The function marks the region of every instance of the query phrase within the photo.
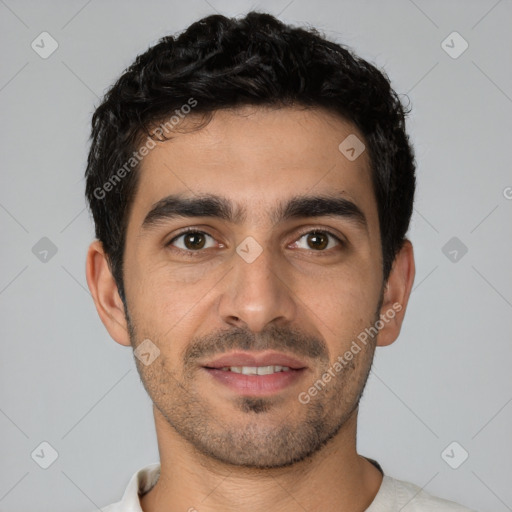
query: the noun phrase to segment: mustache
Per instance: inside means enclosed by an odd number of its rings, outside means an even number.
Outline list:
[[[188,346],[183,355],[185,367],[193,366],[198,360],[202,360],[234,350],[254,351],[273,350],[285,352],[301,357],[323,360],[325,364],[329,362],[329,354],[325,340],[311,336],[299,329],[281,328],[274,326],[259,333],[255,333],[247,329],[238,327],[225,331],[216,332],[196,339]]]

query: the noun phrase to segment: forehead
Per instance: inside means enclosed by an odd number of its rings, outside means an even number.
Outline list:
[[[365,150],[355,159],[349,159],[345,150],[347,146],[346,140],[363,142],[363,137],[351,123],[320,109],[242,107],[235,110],[216,111],[208,124],[201,129],[186,131],[187,118],[182,126],[185,130],[172,135],[172,139],[158,144],[141,160],[139,181],[129,223],[141,227],[147,214],[156,204],[167,196],[196,197],[207,195],[223,196],[245,213],[242,217],[245,222],[275,222],[275,205],[284,203],[285,199],[303,195],[314,196],[341,195],[355,202],[370,220],[377,214],[370,174],[370,160]]]

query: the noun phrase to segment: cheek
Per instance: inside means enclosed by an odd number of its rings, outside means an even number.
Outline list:
[[[302,296],[304,304],[314,313],[313,320],[318,326],[330,348],[331,357],[336,356],[346,351],[354,339],[375,321],[375,315],[379,298],[379,288],[376,283],[368,281],[368,274],[364,276],[357,272],[343,273],[338,277],[315,287],[304,288]]]
[[[154,317],[178,316],[182,310],[186,310],[201,298],[201,291],[204,296],[205,284],[203,273],[197,269],[172,267],[166,262],[144,266],[140,265],[131,275],[131,288],[138,304],[142,311]]]
[[[139,339],[149,338],[157,344],[162,354],[169,356],[174,362],[183,349],[183,341],[190,339],[191,333],[205,319],[205,310],[211,307],[211,295],[207,295],[208,290],[215,292],[212,288],[216,281],[209,276],[192,284],[182,282],[178,271],[166,268],[154,269],[145,273],[143,278],[138,280],[132,288],[133,292],[130,303],[130,312],[137,329],[137,335]]]
[[[310,297],[311,302],[317,311],[323,311],[330,316],[344,322],[348,319],[355,320],[360,317],[366,318],[368,312],[373,315],[378,299],[379,288],[372,276],[371,272],[354,267],[352,268],[340,269],[340,271],[313,287],[304,290],[305,295]]]

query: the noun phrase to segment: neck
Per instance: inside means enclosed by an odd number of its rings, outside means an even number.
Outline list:
[[[335,510],[341,512],[364,511],[371,504],[381,485],[382,475],[376,467],[356,452],[356,437],[357,409],[334,438],[308,459],[284,468],[258,469],[227,465],[211,459],[199,453],[175,432],[158,410],[154,408],[155,421],[160,455],[161,470],[158,482],[149,492],[139,499],[144,512],[173,512],[177,511],[202,512],[238,512],[242,503],[244,512],[254,512],[264,510],[283,512]]]

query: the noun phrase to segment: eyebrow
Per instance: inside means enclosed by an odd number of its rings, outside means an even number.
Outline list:
[[[195,197],[188,197],[181,195],[170,195],[156,202],[145,217],[141,227],[141,231],[146,231],[166,221],[178,218],[188,218],[203,217],[216,218],[236,224],[244,223],[248,212],[243,206],[233,203],[226,198],[218,195],[206,194]],[[303,195],[293,197],[285,202],[280,203],[277,207],[270,212],[270,218],[274,225],[289,219],[306,218],[312,218],[326,216],[346,219],[361,229],[368,232],[368,222],[362,210],[353,202],[345,197],[325,195],[319,196],[307,196]]]

